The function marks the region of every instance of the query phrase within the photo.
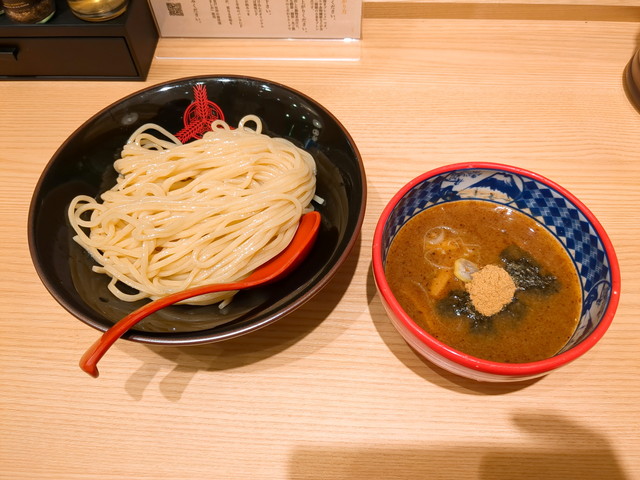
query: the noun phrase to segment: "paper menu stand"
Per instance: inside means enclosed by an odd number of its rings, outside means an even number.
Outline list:
[[[160,32],[161,37],[240,38],[287,39],[359,39],[361,35],[362,0],[149,0]]]

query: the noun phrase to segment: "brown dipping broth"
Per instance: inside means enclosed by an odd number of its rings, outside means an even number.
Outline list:
[[[506,206],[478,200],[463,200],[434,206],[415,216],[402,227],[391,244],[387,257],[385,271],[389,285],[395,297],[408,315],[431,335],[453,348],[476,357],[497,362],[522,363],[540,360],[553,356],[566,344],[577,326],[581,308],[581,291],[579,279],[572,261],[560,243],[541,225],[529,217]],[[488,265],[505,266],[504,252],[515,248],[539,268],[540,275],[553,279],[553,285],[546,289],[535,288],[517,289],[513,300],[498,313],[490,317],[456,314],[450,306],[453,292],[464,292],[466,283],[454,275],[454,262],[462,257],[481,267]]]

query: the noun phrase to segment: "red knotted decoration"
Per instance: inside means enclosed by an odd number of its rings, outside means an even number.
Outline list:
[[[224,114],[218,105],[208,99],[205,84],[198,84],[193,88],[194,94],[194,101],[186,108],[183,118],[184,128],[179,131],[176,136],[183,144],[192,139],[200,139],[206,131],[211,131],[211,123],[216,120],[224,120]]]

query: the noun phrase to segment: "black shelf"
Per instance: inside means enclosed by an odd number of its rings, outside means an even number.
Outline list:
[[[82,79],[145,80],[151,64],[159,36],[152,12],[146,0],[131,0],[127,9],[122,15],[106,22],[87,22],[76,17],[70,10],[65,0],[56,0],[56,14],[45,24],[15,24],[4,15],[0,16],[0,79]]]

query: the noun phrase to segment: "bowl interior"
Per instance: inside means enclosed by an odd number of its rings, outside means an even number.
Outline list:
[[[263,133],[287,138],[313,155],[317,164],[317,194],[326,201],[318,209],[322,215],[322,225],[315,247],[303,264],[286,278],[270,286],[239,293],[229,307],[221,310],[216,306],[172,306],[150,316],[124,337],[149,343],[191,343],[220,340],[251,331],[272,322],[302,304],[323,287],[343,261],[356,241],[364,215],[366,188],[364,170],[358,150],[346,130],[331,113],[308,97],[285,86],[259,79],[226,76],[222,77],[192,77],[148,88],[123,99],[101,111],[81,126],[58,150],[43,172],[32,199],[29,222],[29,241],[33,262],[43,282],[53,296],[70,312],[86,323],[102,331],[145,302],[123,302],[107,291],[108,277],[91,272],[94,261],[72,239],[72,231],[66,218],[67,207],[73,197],[80,194],[96,196],[113,186],[117,175],[112,166],[131,133],[143,123],[158,123],[174,134],[183,128],[185,111],[194,100],[194,86],[205,84],[208,99],[219,106],[227,122],[234,127],[244,115],[255,114],[263,120]]]
[[[383,229],[381,250],[384,267],[389,248],[395,236],[402,226],[419,213],[438,204],[461,200],[480,200],[506,205],[534,219],[545,227],[563,246],[576,268],[582,287],[582,305],[581,314],[576,330],[566,345],[557,355],[575,347],[596,330],[603,318],[612,296],[612,271],[610,267],[610,258],[599,227],[588,211],[569,193],[543,178],[518,169],[506,169],[497,167],[474,167],[446,170],[418,180],[401,196],[389,215]]]

